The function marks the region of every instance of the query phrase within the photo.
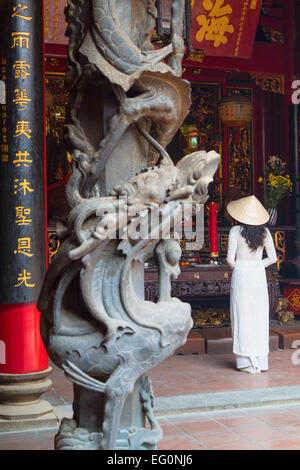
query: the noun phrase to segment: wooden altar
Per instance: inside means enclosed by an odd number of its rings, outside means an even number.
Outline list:
[[[201,321],[195,321],[196,326],[222,326],[229,323],[229,301],[231,277],[232,272],[226,262],[228,243],[228,238],[230,227],[218,227],[218,239],[219,265],[209,264],[210,252],[208,230],[205,228],[204,241],[201,250],[191,252],[185,249],[186,239],[181,239],[182,255],[182,263],[189,263],[189,266],[181,265],[181,274],[177,280],[172,281],[172,296],[177,297],[191,304],[194,311],[193,318],[197,320],[197,304],[201,311],[204,304],[205,315],[208,320],[205,325]],[[269,267],[266,272],[268,285],[270,308],[270,319],[274,318],[280,293],[280,285],[282,281],[282,274],[289,257],[289,239],[295,230],[295,227],[269,227],[272,234],[277,253],[277,264]],[[150,262],[145,268],[145,296],[146,300],[156,301],[158,296],[157,269]],[[48,243],[49,262],[50,264],[59,247],[59,243],[56,234],[55,228],[48,227]],[[197,264],[192,261],[195,257],[201,261]],[[210,317],[215,317],[215,324],[209,321]]]
[[[198,303],[207,298],[214,298],[222,296],[229,297],[232,272],[228,265],[223,264],[218,266],[212,265],[201,265],[190,267],[182,267],[180,276],[176,280],[172,281],[172,296],[177,297],[187,302],[192,302],[196,300]],[[276,311],[279,294],[279,283],[278,276],[274,275],[272,268],[266,269],[269,295],[270,311],[270,319],[272,319]],[[157,269],[150,268],[145,270],[145,295],[147,300],[156,301],[158,296]]]

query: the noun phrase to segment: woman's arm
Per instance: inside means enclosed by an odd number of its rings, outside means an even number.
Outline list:
[[[267,257],[263,259],[263,263],[265,268],[277,262],[277,255],[273,240],[270,231],[266,228],[267,234],[265,238],[264,247],[266,251],[267,255]]]
[[[235,264],[235,259],[237,247],[237,232],[236,227],[234,227],[230,230],[228,242],[228,246],[227,259],[226,257],[227,262],[232,269],[234,268]]]

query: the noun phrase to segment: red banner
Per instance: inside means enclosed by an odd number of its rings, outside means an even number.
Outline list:
[[[68,44],[68,39],[65,35],[65,31],[67,26],[65,20],[64,9],[66,5],[66,0],[44,0],[44,19],[45,41],[46,44],[60,44],[64,45]]]
[[[242,58],[248,59],[251,57],[262,4],[262,0],[191,0],[192,6],[192,17],[191,40],[192,46],[196,49],[201,49],[205,51],[207,56],[216,56]]]

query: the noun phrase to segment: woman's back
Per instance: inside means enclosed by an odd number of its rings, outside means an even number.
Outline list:
[[[263,259],[263,263],[265,267],[269,266],[277,261],[277,257],[276,252],[271,234],[269,230],[265,227],[265,237],[262,245],[253,251],[249,246],[246,239],[242,234],[242,226],[234,226],[230,231],[228,245],[227,263],[233,268],[237,262],[241,262],[245,261],[250,262],[257,262],[262,261],[263,251],[265,249],[268,257]]]

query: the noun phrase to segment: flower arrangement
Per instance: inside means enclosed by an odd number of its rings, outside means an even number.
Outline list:
[[[265,180],[266,184],[265,191],[265,200],[267,208],[276,208],[277,205],[286,194],[290,195],[292,191],[292,183],[290,179],[290,175],[285,173],[286,163],[281,160],[278,156],[271,156],[268,161],[266,166],[265,175]],[[257,181],[262,182],[263,178],[260,177]]]

